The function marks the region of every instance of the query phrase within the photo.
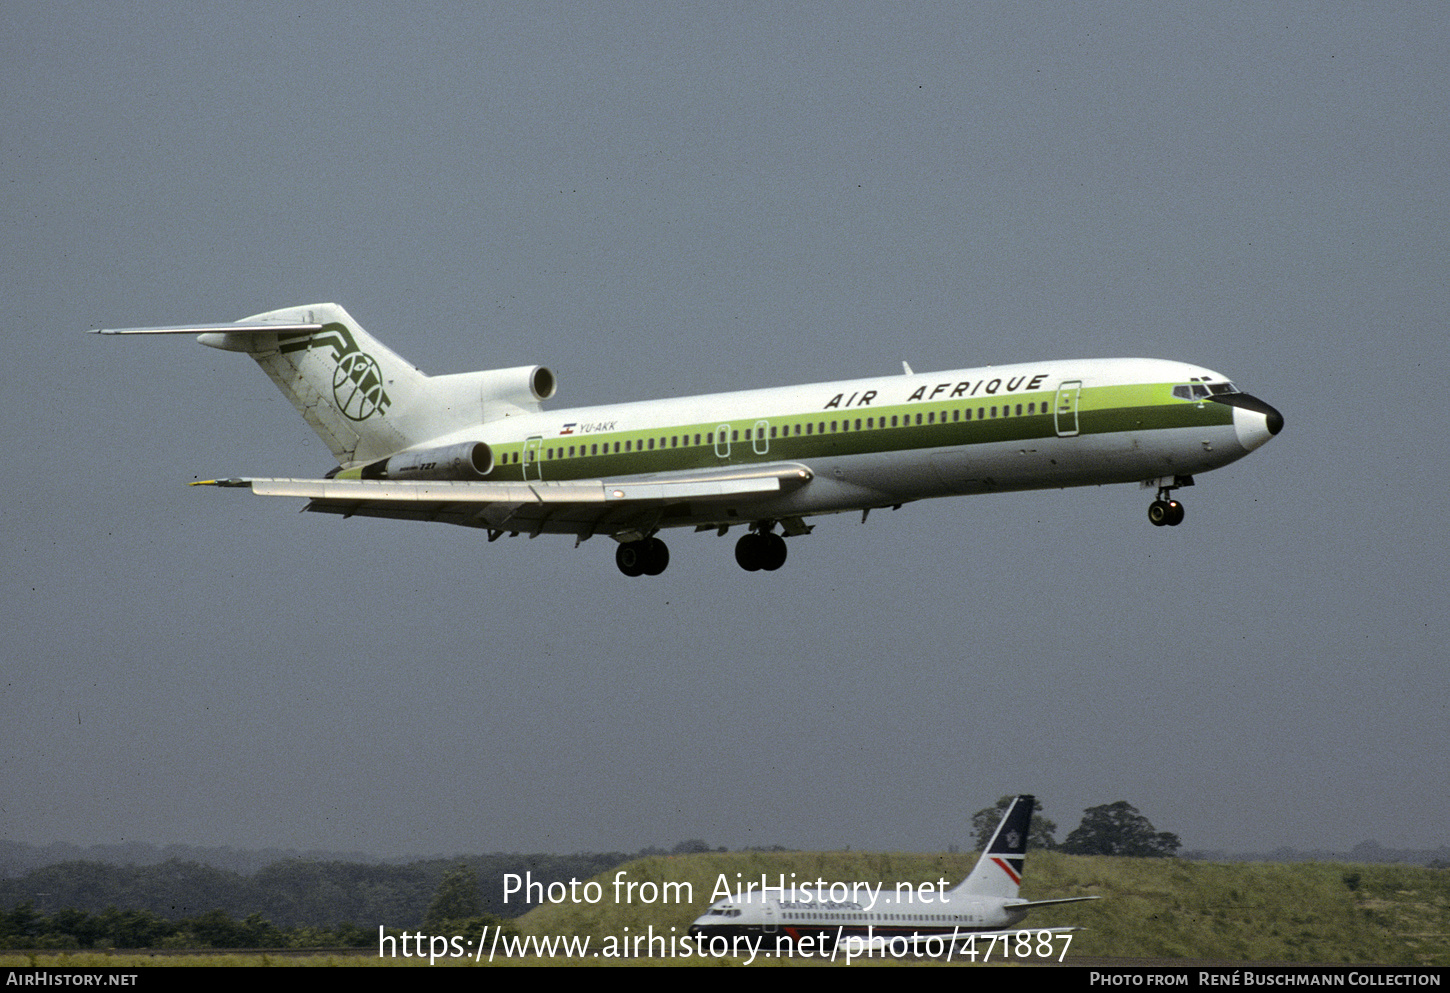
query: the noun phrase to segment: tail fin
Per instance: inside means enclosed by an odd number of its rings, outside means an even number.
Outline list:
[[[1035,805],[1035,797],[1031,795],[1018,795],[1003,816],[977,863],[969,875],[950,893],[1011,899],[1017,897],[1024,870],[1026,849],[1031,816]]]
[[[238,329],[202,334],[198,340],[210,347],[249,353],[330,448],[341,466],[364,463],[396,453],[423,439],[409,438],[407,411],[416,397],[427,392],[425,375],[366,333],[341,306],[329,303],[267,312],[238,321]],[[268,333],[266,325],[286,325],[289,330]]]
[[[255,360],[325,442],[342,467],[361,466],[475,427],[496,416],[539,411],[539,401],[554,395],[556,378],[550,369],[536,366],[429,377],[371,336],[338,304],[323,303],[262,313],[232,324],[108,330],[108,334],[196,334],[203,345],[248,354]]]

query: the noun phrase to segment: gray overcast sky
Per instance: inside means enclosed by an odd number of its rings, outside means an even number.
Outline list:
[[[26,842],[160,842],[367,850],[380,855],[633,848],[699,836],[713,845],[932,850],[970,842],[969,815],[1007,792],[1036,791],[1064,835],[1087,806],[1125,799],[1192,848],[1431,846],[1450,842],[1446,434],[1437,425],[1447,370],[1450,15],[1443,4],[251,4],[9,4],[1,12],[5,271],[0,343],[10,460],[0,479],[4,557],[0,836]],[[742,573],[729,538],[674,532],[670,572],[654,582],[620,576],[607,539],[486,540],[464,529],[298,514],[300,503],[182,485],[201,475],[320,475],[330,455],[251,361],[179,339],[98,339],[84,328],[212,321],[329,299],[430,374],[543,362],[561,373],[560,406],[822,380],[1049,358],[1142,355],[1202,363],[1283,410],[1288,427],[1268,447],[1184,490],[1185,526],[1151,528],[1147,493],[1127,487],[934,501],[870,517],[823,517],[776,574]]]

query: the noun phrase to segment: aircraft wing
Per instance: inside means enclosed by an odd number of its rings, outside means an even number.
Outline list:
[[[808,467],[795,463],[770,464],[606,479],[509,482],[254,478],[211,480],[193,484],[249,488],[258,495],[308,498],[307,511],[353,516],[436,521],[487,529],[496,533],[571,533],[583,538],[599,533],[612,534],[651,530],[672,517],[697,517],[703,504],[777,496],[805,484],[814,476]]]

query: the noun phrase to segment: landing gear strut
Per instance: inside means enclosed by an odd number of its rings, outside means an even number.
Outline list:
[[[751,531],[741,537],[736,546],[735,555],[738,564],[747,571],[773,571],[779,569],[784,563],[787,557],[787,545],[782,537],[769,531]]]
[[[616,550],[616,564],[624,575],[632,577],[643,575],[660,575],[669,564],[669,554],[667,545],[660,539],[651,537],[643,539],[621,543]]]

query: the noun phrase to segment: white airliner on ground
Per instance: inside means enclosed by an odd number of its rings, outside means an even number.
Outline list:
[[[954,495],[1137,482],[1158,492],[1148,511],[1154,525],[1180,524],[1184,509],[1170,494],[1202,473],[1233,462],[1267,442],[1284,424],[1279,412],[1212,371],[1179,362],[1136,358],[1056,361],[919,374],[906,367],[900,376],[551,411],[540,406],[556,392],[556,376],[542,365],[428,377],[370,336],[339,305],[321,304],[264,313],[233,324],[100,330],[101,334],[195,334],[203,345],[251,354],[328,445],[340,465],[324,479],[226,479],[211,485],[249,487],[257,494],[307,498],[309,511],[449,523],[485,529],[489,536],[550,533],[615,538],[617,566],[627,575],[658,574],[668,565],[669,551],[656,533],[673,526],[725,532],[742,527],[735,558],[746,570],[777,570],[787,558],[784,537],[810,533],[812,515],[899,507],[909,501]]]
[[[1011,931],[1032,908],[1097,899],[1095,895],[1033,901],[1018,898],[1035,798],[1029,794],[1014,798],[971,873],[955,887],[944,891],[928,886],[882,884],[853,891],[844,883],[837,894],[814,881],[748,889],[715,902],[691,925],[690,934],[700,941],[716,936],[751,939],[753,947],[772,952],[778,936],[781,945],[809,943],[811,949],[828,948],[845,941],[920,945],[925,938],[947,939],[989,936]],[[1033,929],[1032,935],[1075,930],[1071,928]],[[765,947],[753,940],[763,935],[768,943]]]

